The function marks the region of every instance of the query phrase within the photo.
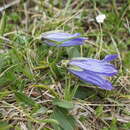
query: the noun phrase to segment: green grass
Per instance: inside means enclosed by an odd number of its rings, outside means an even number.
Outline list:
[[[67,0],[69,1],[61,0],[48,1],[46,0],[32,0],[30,3],[22,0],[19,4],[11,6],[12,7],[6,9],[1,12],[0,21],[0,130],[6,130],[11,129],[22,130],[26,128],[29,130],[78,130],[130,130],[130,112],[129,108],[130,104],[130,37],[129,39],[130,31],[130,0],[118,0],[120,1],[112,0],[111,2],[107,0]],[[85,83],[69,73],[68,72],[64,63],[67,60],[73,57],[82,56],[92,58],[102,59],[106,54],[118,54],[119,58],[112,63],[117,67],[119,71],[118,75],[110,79],[115,89],[111,91],[106,91]],[[71,33],[81,33],[83,36],[89,38],[82,47],[78,46],[65,48],[60,48],[50,47],[47,45],[39,38],[41,34],[47,31],[52,31],[55,30],[60,30]],[[104,23],[100,25],[94,20],[100,11],[106,15]],[[4,7],[3,6],[10,3],[0,1],[0,7]]]

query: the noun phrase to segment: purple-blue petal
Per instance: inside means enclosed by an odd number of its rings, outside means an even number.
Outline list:
[[[76,60],[72,60],[68,63],[71,65],[74,65],[79,67],[85,70],[93,72],[99,74],[97,73],[107,76],[112,76],[118,73],[117,72],[117,71],[113,65],[109,63],[94,59],[86,58],[78,60],[74,59]]]
[[[52,31],[54,32],[47,32],[41,35],[43,36],[41,38],[46,41],[44,42],[51,46],[64,47],[72,46],[77,45],[82,45],[87,38],[82,37],[78,37],[81,35],[78,33],[72,34],[61,32],[56,32]],[[55,43],[57,42],[60,42],[60,44]]]
[[[108,62],[109,62],[117,58],[119,56],[116,54],[112,54],[114,55],[106,55],[104,59],[101,61]]]
[[[69,68],[69,72],[70,72],[77,76],[82,80],[83,80],[88,83],[98,86],[103,89],[110,90],[114,89],[113,88],[111,83],[107,80],[103,78],[99,75],[92,72],[86,71],[87,70],[81,71],[77,71],[70,69]]]
[[[87,38],[74,38],[76,39],[72,39],[64,42],[61,44],[57,46],[59,47],[65,47],[77,45],[82,45],[86,39]]]
[[[59,42],[69,39],[76,37],[77,37],[81,34],[78,33],[72,34],[61,32],[51,32],[53,33],[49,32],[44,34],[43,33],[42,38],[55,41]]]

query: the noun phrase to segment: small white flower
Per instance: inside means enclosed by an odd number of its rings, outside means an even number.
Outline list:
[[[103,23],[106,17],[105,14],[99,14],[97,17],[96,15],[96,19],[97,23]]]

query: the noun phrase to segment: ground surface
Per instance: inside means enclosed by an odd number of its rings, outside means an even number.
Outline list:
[[[0,21],[0,130],[6,130],[10,129],[21,130],[98,130],[130,130],[130,50],[130,1],[128,0],[47,0],[32,0],[17,2],[17,0],[12,4],[13,0],[0,0],[0,7],[1,12]],[[70,59],[71,57],[78,56],[101,59],[108,54],[118,54],[119,58],[112,63],[119,69],[119,74],[110,79],[115,89],[111,91],[102,90],[92,85],[85,83],[74,76],[68,73],[65,67],[61,63],[62,60]],[[60,30],[71,33],[81,33],[81,35],[88,38],[84,46],[80,47],[78,46],[58,49],[54,47],[50,47],[38,38],[45,31]],[[99,25],[94,18],[100,13],[106,14],[106,18],[103,24]],[[74,88],[78,87],[76,94],[74,94]]]

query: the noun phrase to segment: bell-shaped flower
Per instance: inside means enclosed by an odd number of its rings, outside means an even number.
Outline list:
[[[98,86],[103,89],[110,90],[113,88],[111,83],[107,80],[106,81],[105,77],[116,75],[118,71],[117,70],[114,66],[115,65],[110,64],[109,62],[115,59],[119,55],[108,55],[102,60],[100,60],[88,58],[77,58],[70,60],[68,64],[71,66],[69,69],[70,72],[77,76],[81,79],[84,80],[84,81],[95,85]]]
[[[52,32],[47,32],[42,34],[41,39],[45,41],[44,42],[51,46],[64,47],[72,46],[77,45],[82,45],[87,38],[82,37],[81,38],[79,33],[71,34],[62,32],[58,32],[50,31]]]

